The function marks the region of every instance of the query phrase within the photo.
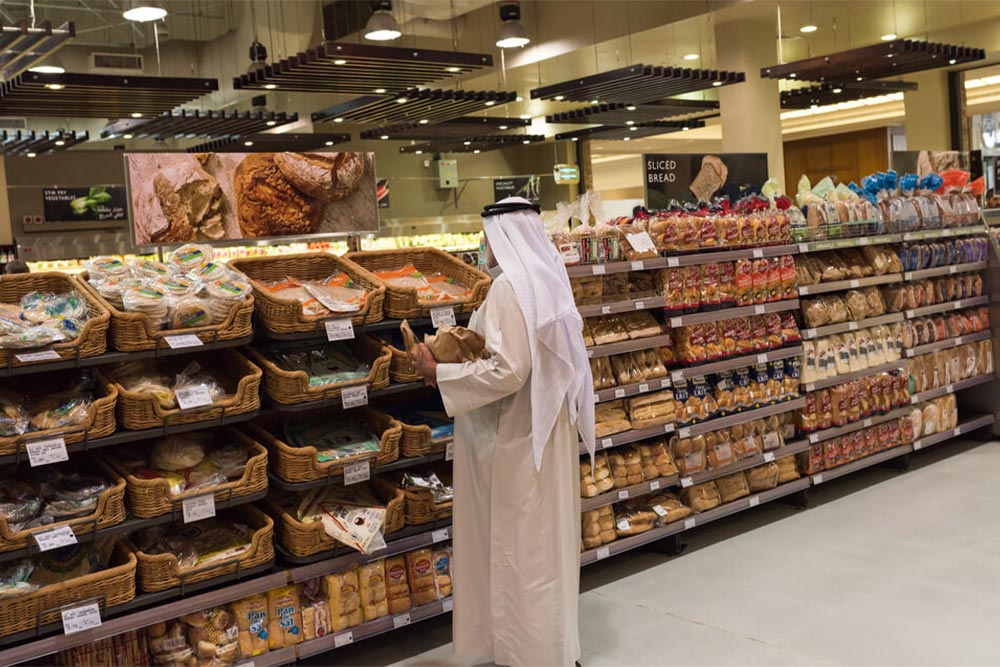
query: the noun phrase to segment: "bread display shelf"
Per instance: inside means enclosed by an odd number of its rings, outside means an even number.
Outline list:
[[[327,341],[325,323],[332,320],[347,319],[347,316],[341,317],[331,317],[321,320],[314,331],[293,333],[278,333],[263,329],[259,331],[264,338],[283,341],[293,341],[312,340],[318,343]],[[403,320],[390,318],[373,323],[367,323],[353,327],[356,333],[365,332],[369,333],[393,330],[398,330]],[[427,327],[432,326],[431,317],[420,317],[407,320],[412,328]],[[461,312],[455,311],[456,323],[463,326],[467,324],[471,316],[470,312]],[[441,306],[446,309],[449,306]]]
[[[247,413],[232,415],[225,415],[220,418],[199,422],[186,423],[141,430],[121,430],[104,437],[91,440],[86,439],[82,441],[66,445],[67,452],[71,454],[77,452],[94,450],[106,447],[171,435],[238,423],[253,419],[259,415],[259,409]],[[19,451],[15,454],[0,456],[0,465],[15,464],[27,460],[27,454]]]
[[[852,331],[869,327],[899,322],[905,319],[904,313],[900,312],[860,320],[838,323],[815,328],[805,329],[800,332],[803,339],[807,340]]]
[[[222,340],[203,344],[199,346],[173,349],[168,347],[132,352],[110,352],[88,357],[78,357],[48,362],[42,362],[28,365],[12,366],[9,362],[5,365],[0,365],[0,377],[20,376],[44,372],[107,365],[138,360],[190,354],[228,348],[241,347],[252,342],[253,336],[235,340]],[[18,350],[17,354],[45,351],[41,349]]]
[[[264,395],[263,402],[268,408],[287,413],[304,412],[326,407],[333,407],[342,408],[343,400],[341,396],[326,398],[320,400],[294,404],[285,404],[277,402]],[[426,384],[422,382],[417,382],[393,384],[383,388],[369,390],[368,395],[369,401],[377,398],[427,388]]]
[[[648,296],[650,297],[632,299],[610,303],[578,306],[577,310],[582,317],[589,317],[661,308],[666,305],[666,299],[661,296]]]
[[[914,241],[981,234],[985,232],[983,225],[976,225],[974,226],[924,230],[902,233],[902,241]]]
[[[803,253],[817,252],[849,248],[855,248],[870,245],[880,245],[899,242],[902,241],[902,234],[881,234],[881,235],[824,240],[801,243],[797,245],[798,253]]]
[[[599,403],[626,397],[638,395],[671,387],[671,382],[670,378],[660,378],[644,382],[634,383],[622,386],[602,390],[595,392],[594,397],[595,403]]]
[[[611,262],[600,264],[583,264],[566,267],[569,278],[575,278],[609,274],[697,265],[712,263],[795,254],[802,245],[788,244],[726,250],[704,251],[693,250],[688,254],[640,260]]]
[[[452,611],[453,601],[451,596],[428,604],[413,607],[405,613],[387,616],[364,623],[339,633],[333,633],[298,645],[295,652],[299,660],[330,651],[357,641],[377,636],[403,626],[435,617]],[[263,665],[275,665],[280,663],[267,662],[262,663],[257,656],[253,661],[255,667]],[[267,653],[259,657],[268,657]]]
[[[367,559],[357,561],[357,557],[362,556],[356,550],[345,545],[340,545],[335,548],[308,555],[298,555],[291,553],[281,541],[276,541],[274,547],[282,562],[290,566],[305,566],[337,559],[355,558],[349,562],[364,563]],[[393,551],[396,547],[394,543],[403,540],[408,540],[416,536],[427,536],[435,530],[451,527],[451,517],[438,521],[432,529],[431,524],[424,524],[416,526],[406,526],[385,536],[387,548]]]
[[[886,275],[871,276],[858,279],[853,279],[818,283],[811,285],[798,286],[799,295],[804,296],[858,288],[902,282],[903,278],[902,274],[896,273],[884,274]]]
[[[672,423],[665,424],[630,430],[602,438],[596,438],[596,450],[598,451],[619,446],[662,435],[674,432],[676,426]],[[582,456],[587,453],[586,447],[581,443],[579,447],[579,452]]]
[[[806,401],[804,397],[794,397],[767,406],[722,417],[716,417],[694,425],[677,428],[678,437],[686,438],[749,422],[757,419],[761,419],[804,407]]]
[[[848,434],[906,416],[910,413],[911,407],[905,406],[890,411],[882,415],[875,415],[841,426],[817,431],[802,435],[810,445]]]
[[[905,311],[906,318],[910,319],[920,317],[973,307],[990,304],[990,297],[985,295],[963,299],[944,302]]]
[[[670,334],[662,335],[594,346],[587,348],[589,358],[603,357],[623,353],[662,347],[671,345],[672,339]]]
[[[917,451],[941,443],[958,436],[991,426],[994,422],[994,415],[981,415],[961,423],[953,429],[948,429],[944,431],[921,438],[915,441],[912,446],[913,451]]]
[[[950,394],[989,382],[995,379],[993,374],[991,373],[972,377],[953,383],[911,395],[911,404],[929,400]]]
[[[905,444],[867,456],[861,459],[812,475],[811,480],[812,485],[818,485],[869,467],[894,459],[912,452],[912,444]]]
[[[699,484],[755,467],[808,450],[811,444],[804,440],[797,440],[786,444],[782,447],[751,456],[736,463],[718,469],[705,471],[689,476],[690,484]],[[682,486],[689,484],[683,478],[680,482]]]
[[[683,326],[708,323],[717,321],[770,313],[775,313],[799,309],[799,301],[797,298],[762,304],[737,307],[670,317],[668,321],[672,328]]]
[[[978,271],[987,268],[987,262],[978,262],[955,264],[913,271],[904,272],[903,276],[906,281],[910,281],[948,275]]]
[[[670,375],[673,382],[679,382],[685,379],[699,377],[773,361],[800,356],[803,350],[802,345],[795,345],[765,352],[728,358],[717,362],[712,362],[686,368],[671,370]]]
[[[680,482],[677,474],[668,476],[617,489],[588,498],[581,499],[581,511],[588,511],[629,499],[642,496],[675,486]]]
[[[908,358],[932,352],[951,348],[970,343],[988,339],[992,336],[992,332],[988,329],[983,331],[977,332],[913,347],[905,350],[905,356]]]
[[[820,380],[807,383],[803,382],[800,386],[807,392],[811,392],[816,390],[838,385],[857,379],[871,376],[900,369],[904,367],[905,361],[901,359],[900,360],[889,362],[857,371],[845,374],[840,374]]]
[[[370,465],[370,475],[373,476],[389,472],[401,470],[446,459],[446,450],[440,450],[421,457],[404,457],[384,465]],[[303,491],[318,488],[322,488],[330,485],[343,484],[343,474],[338,474],[313,481],[296,483],[286,481],[269,471],[269,486],[275,488],[291,491]],[[434,443],[438,445],[446,445],[451,442],[451,438]]]
[[[736,513],[807,489],[811,485],[808,476],[782,484],[773,489],[755,494],[727,503],[708,511],[692,515],[687,518],[632,536],[618,539],[604,546],[581,552],[581,566],[588,565],[618,554],[655,542],[659,540]]]

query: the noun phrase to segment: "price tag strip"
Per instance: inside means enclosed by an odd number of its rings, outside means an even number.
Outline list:
[[[181,410],[193,409],[203,407],[211,406],[213,402],[207,386],[201,384],[183,388],[175,391],[175,395],[178,406]]]
[[[353,324],[350,318],[339,318],[324,321],[325,330],[328,341],[350,340],[355,339],[355,333]]]
[[[59,353],[53,350],[48,350],[44,351],[18,354],[14,355],[17,360],[24,363],[43,361],[52,361],[61,359]]]
[[[357,386],[344,388],[341,392],[342,405],[344,409],[349,409],[368,405],[368,390],[367,385],[359,385]]]
[[[102,624],[99,605],[96,601],[91,603],[61,610],[61,615],[64,634],[71,634],[85,630],[98,627]]]
[[[181,349],[205,346],[203,342],[196,334],[183,334],[183,335],[164,336],[164,340],[170,349]]]
[[[443,326],[455,326],[457,322],[456,321],[455,312],[453,307],[450,306],[446,307],[434,308],[430,309],[430,314],[432,326],[436,328]]]
[[[182,505],[183,523],[190,523],[213,517],[216,515],[215,499],[214,494],[208,494],[182,500]]]
[[[40,551],[44,552],[78,543],[77,536],[69,525],[49,530],[37,532],[32,535]]]
[[[343,476],[345,486],[370,480],[370,466],[368,461],[363,461],[345,466]]]
[[[68,454],[64,438],[59,437],[42,440],[38,440],[26,443],[25,447],[27,451],[30,466],[33,467],[61,462],[68,461]]]

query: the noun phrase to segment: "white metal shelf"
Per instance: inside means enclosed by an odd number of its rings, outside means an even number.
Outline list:
[[[963,422],[953,429],[948,429],[931,435],[925,436],[915,441],[912,446],[914,452],[946,441],[959,436],[984,428],[993,424],[994,420],[994,415],[982,415]]]
[[[971,226],[913,231],[902,234],[902,241],[914,241],[961,236],[975,235],[985,233],[985,228],[981,225]]]
[[[668,476],[617,489],[588,498],[581,499],[581,511],[588,511],[619,502],[631,498],[639,497],[676,486],[680,480],[677,474]]]
[[[951,348],[974,342],[988,339],[992,336],[992,332],[988,330],[982,331],[942,340],[913,347],[905,350],[905,356],[909,358],[932,352]]]
[[[583,305],[576,307],[581,317],[590,317],[631,312],[660,308],[666,306],[666,300],[661,296],[654,295],[652,296],[629,299],[621,301],[601,304]]]
[[[717,362],[712,362],[681,369],[671,370],[670,375],[673,382],[679,382],[685,379],[700,377],[759,364],[799,356],[803,353],[801,345],[795,345],[765,352],[728,358]]]
[[[599,403],[632,396],[640,395],[665,389],[671,387],[671,381],[669,377],[657,379],[625,385],[623,386],[605,389],[595,392],[594,397],[595,403]]]
[[[985,305],[990,302],[990,297],[985,295],[958,300],[943,302],[905,311],[906,318],[910,319],[973,307]]]
[[[644,350],[668,346],[671,344],[671,334],[663,334],[663,335],[592,346],[587,348],[589,358],[603,357],[628,352]]]
[[[848,248],[855,248],[870,245],[881,245],[903,241],[903,234],[882,234],[878,235],[837,239],[819,240],[798,244],[798,252],[801,254]]]
[[[901,282],[903,279],[902,274],[896,273],[892,273],[882,275],[865,277],[858,279],[854,279],[826,282],[822,282],[811,285],[800,285],[798,289],[800,297],[843,290],[860,288]]]
[[[891,313],[885,315],[854,321],[850,321],[801,330],[801,335],[804,340],[813,339],[835,334],[853,331],[869,327],[899,322],[905,319],[904,313]]]
[[[674,432],[676,426],[672,423],[665,424],[624,431],[620,433],[601,438],[597,438],[596,443],[597,450],[607,449]],[[585,446],[581,443],[579,447],[579,453],[582,455],[587,453]]]
[[[976,271],[981,270],[986,268],[987,262],[977,262],[956,264],[913,271],[908,271],[903,274],[905,280],[909,281]]]
[[[931,389],[915,394],[911,395],[911,404],[933,399],[965,389],[992,381],[994,378],[994,374],[984,374],[962,380],[954,383]]]
[[[855,432],[873,426],[888,422],[908,415],[911,409],[908,405],[893,410],[883,415],[874,415],[845,425],[804,434],[809,444],[816,444],[837,437]]]
[[[672,328],[720,321],[722,320],[795,310],[799,309],[799,301],[797,298],[755,305],[743,306],[670,317],[668,321]]]
[[[805,397],[793,397],[770,405],[725,416],[709,419],[700,423],[678,428],[677,432],[679,437],[684,438],[691,437],[703,434],[775,415],[780,414],[803,407],[805,403]]]
[[[802,382],[801,385],[806,392],[810,392],[829,387],[834,386],[858,379],[896,370],[902,369],[905,365],[905,361],[901,359],[893,361],[844,374],[839,374],[834,376],[811,382]]]

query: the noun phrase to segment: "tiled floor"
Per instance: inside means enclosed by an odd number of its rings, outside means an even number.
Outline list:
[[[1000,665],[1000,530],[1000,445],[968,442],[947,444],[915,455],[906,474],[879,467],[813,489],[810,509],[803,512],[787,505],[771,504],[692,531],[685,554],[671,559],[652,552],[633,552],[590,566],[583,573],[580,618],[584,667],[671,665]],[[359,643],[313,661],[314,665],[394,665],[418,667],[459,664],[451,655],[449,618],[443,617]]]

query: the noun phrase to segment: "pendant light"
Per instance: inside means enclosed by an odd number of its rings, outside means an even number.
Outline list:
[[[503,22],[497,35],[496,46],[502,49],[522,47],[528,44],[530,40],[524,28],[520,22],[521,15],[519,2],[512,0],[501,2],[499,7],[500,17]]]
[[[132,0],[127,3],[122,15],[127,21],[142,22],[147,22],[160,20],[167,16],[167,10],[162,7],[160,2],[153,0]]]
[[[367,22],[364,35],[365,39],[376,41],[387,41],[394,40],[400,37],[402,33],[398,24],[391,12],[392,8],[391,0],[372,0],[371,5],[373,12]]]

